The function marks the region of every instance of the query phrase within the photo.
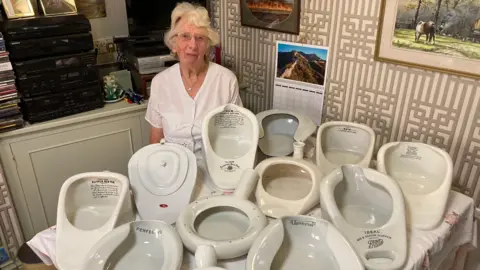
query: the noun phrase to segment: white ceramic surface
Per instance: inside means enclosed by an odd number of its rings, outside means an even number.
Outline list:
[[[307,116],[302,113],[290,110],[273,109],[258,113],[256,116],[259,124],[259,134],[260,138],[258,144],[261,151],[268,156],[289,156],[294,150],[292,146],[294,142],[304,142],[310,135],[314,133],[317,127],[313,121]]]
[[[435,228],[442,221],[448,198],[451,186],[453,171],[453,165],[452,160],[448,153],[443,150],[431,145],[417,142],[392,142],[384,145],[380,148],[377,157],[377,170],[387,174],[397,181],[402,189],[406,201],[407,217],[407,222],[414,227],[419,229],[428,230]]]
[[[354,249],[344,237],[332,224],[327,221],[307,216],[286,216],[272,222],[263,230],[255,241],[250,250],[247,259],[246,270],[271,270],[269,269],[282,270],[301,269],[308,270],[312,269],[327,270],[363,270],[364,268]]]
[[[306,144],[303,142],[294,142],[293,145],[293,158],[298,159],[303,159],[304,157],[304,149]]]
[[[56,232],[57,230],[56,248],[57,252],[56,256],[58,265],[61,270],[71,270],[80,269],[82,263],[86,254],[98,240],[117,226],[135,219],[130,196],[128,178],[120,174],[109,172],[91,172],[74,175],[65,181],[60,191],[57,212]]]
[[[172,143],[165,143],[162,139],[162,143],[147,145],[136,152],[131,158],[128,164],[129,177],[132,190],[134,194],[135,202],[138,214],[143,220],[159,220],[164,221],[169,224],[174,224],[181,211],[190,203],[197,176],[197,165],[196,158],[192,151],[180,145]]]
[[[168,224],[160,221],[135,221],[121,226],[115,229],[103,237],[91,250],[86,256],[83,266],[83,270],[130,270],[134,269],[149,270],[177,270],[181,268],[183,256],[183,247],[180,239],[174,228]]]
[[[182,213],[179,217],[176,223],[176,228],[182,240],[185,247],[193,253],[202,245],[212,246],[215,250],[216,255],[218,259],[229,259],[238,257],[246,254],[252,243],[258,234],[267,225],[267,219],[260,209],[248,199],[258,179],[258,174],[252,169],[246,169],[241,177],[242,179],[233,195],[221,195],[204,197],[191,203]]]
[[[274,218],[278,218],[283,216],[304,214],[307,212],[319,202],[320,191],[319,186],[323,177],[322,173],[316,165],[306,160],[290,157],[274,157],[262,161],[255,168],[260,177],[255,192],[255,197],[257,204],[264,214]]]
[[[195,259],[197,268],[193,269],[196,270],[225,270],[225,268],[217,267],[216,268],[217,262],[217,260],[215,250],[212,245],[203,245],[198,247],[195,253]]]
[[[364,167],[369,167],[372,158],[375,141],[375,133],[371,128],[365,125],[356,123],[339,121],[325,122],[320,126],[317,133],[316,148],[316,163],[321,169],[323,173],[327,174],[344,164],[355,164]]]
[[[254,165],[258,143],[259,129],[257,120],[254,114],[247,109],[233,104],[227,104],[214,109],[205,115],[202,125],[203,150],[208,171],[213,184],[220,190],[232,190],[236,188],[239,182],[244,169],[252,169]]]
[[[374,170],[355,165],[343,165],[341,168],[337,168],[323,179],[320,189],[320,197],[322,212],[322,217],[332,222],[346,237],[352,244],[367,269],[374,270],[386,270],[401,269],[406,260],[407,251],[405,211],[403,195],[401,189],[395,180],[384,174]]]

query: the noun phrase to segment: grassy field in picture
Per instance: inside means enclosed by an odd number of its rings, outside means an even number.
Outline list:
[[[415,42],[415,30],[407,29],[396,29],[394,34],[393,45],[397,47],[430,52],[457,57],[480,60],[480,43],[475,43],[467,41],[462,41],[451,37],[436,35],[436,39],[435,44],[425,44],[425,34],[420,38],[420,42]]]

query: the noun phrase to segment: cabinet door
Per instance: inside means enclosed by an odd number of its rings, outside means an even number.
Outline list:
[[[145,119],[145,117],[141,116],[140,119],[142,134],[142,140],[143,146],[145,146],[149,144],[150,138],[150,133],[151,125]]]
[[[16,163],[19,178],[24,191],[25,200],[28,207],[28,213],[19,213],[22,220],[30,220],[32,224],[23,225],[25,237],[28,239],[37,233],[56,223],[56,214],[59,192],[64,180],[76,174],[85,172],[102,171],[106,170],[123,174],[128,176],[127,164],[132,154],[142,146],[142,135],[138,117],[131,117],[115,121],[90,125],[85,127],[55,132],[12,143],[11,147]]]

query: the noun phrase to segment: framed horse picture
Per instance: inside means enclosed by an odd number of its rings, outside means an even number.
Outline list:
[[[382,0],[381,4],[379,28],[376,41],[375,60],[413,67],[437,71],[480,79],[480,0],[460,1],[431,0],[427,1],[421,0],[400,0],[396,1]]]

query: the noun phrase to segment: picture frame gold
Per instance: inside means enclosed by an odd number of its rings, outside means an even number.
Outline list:
[[[31,3],[30,0],[3,0],[2,3],[3,6],[8,19],[22,18],[35,16],[35,12]]]
[[[378,61],[450,74],[454,75],[480,79],[480,34],[480,29],[474,29],[470,32],[458,32],[461,27],[452,27],[458,33],[445,31],[450,22],[452,7],[438,5],[434,0],[433,6],[438,8],[438,12],[428,13],[417,12],[425,1],[419,1],[418,6],[401,6],[406,1],[397,1],[381,0],[379,24],[374,55],[374,59]],[[431,23],[432,29],[430,34],[432,38],[428,39],[426,33],[426,23]],[[465,54],[462,50],[467,45],[470,54]],[[456,13],[463,12],[460,8],[466,9],[466,7],[457,7]],[[471,48],[474,48],[473,54]]]
[[[40,2],[43,12],[45,16],[52,16],[61,15],[74,14],[78,13],[76,5],[75,0],[40,0]]]

